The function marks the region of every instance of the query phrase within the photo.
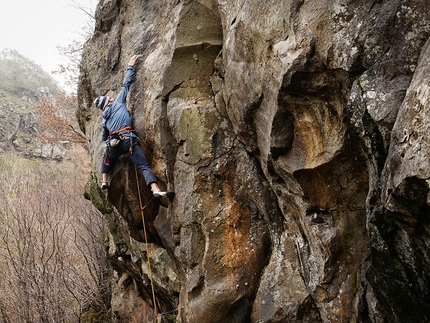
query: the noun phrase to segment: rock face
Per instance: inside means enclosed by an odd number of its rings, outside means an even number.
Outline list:
[[[332,0],[316,1],[137,0],[123,1],[101,0],[97,8],[95,33],[84,50],[78,94],[80,105],[78,115],[81,127],[86,132],[95,167],[85,193],[108,218],[111,240],[106,250],[115,271],[112,306],[119,322],[152,322],[156,313],[158,321],[203,322],[428,322],[430,318],[430,217],[430,128],[430,12],[428,2],[411,0],[353,1]],[[128,158],[121,159],[111,176],[111,186],[106,197],[98,188],[101,155],[105,146],[101,141],[101,116],[92,103],[96,95],[115,95],[120,89],[129,57],[134,54],[141,55],[128,103],[141,144],[163,188],[173,189],[178,193],[167,209],[152,201],[142,214],[138,191],[144,205],[152,195]],[[156,301],[154,306],[150,277],[153,281]]]

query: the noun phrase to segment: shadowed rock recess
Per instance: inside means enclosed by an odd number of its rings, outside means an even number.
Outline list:
[[[153,276],[158,322],[221,323],[308,322],[382,322],[417,323],[430,321],[430,158],[430,10],[428,1],[406,0],[356,1],[334,0],[311,1],[295,0],[194,0],[100,0],[97,8],[95,33],[85,46],[80,75],[78,120],[86,135],[94,166],[85,193],[107,218],[110,234],[106,249],[114,270],[112,306],[117,322],[153,322],[154,316],[150,277]],[[129,57],[134,54],[141,55],[128,102],[141,145],[164,189],[173,189],[178,193],[167,209],[152,201],[144,211],[148,247],[145,242],[137,185],[141,189],[143,205],[152,197],[142,177],[127,158],[122,158],[111,175],[111,186],[106,197],[100,189],[100,162],[104,144],[101,140],[101,114],[92,106],[96,95],[114,95],[119,92]]]

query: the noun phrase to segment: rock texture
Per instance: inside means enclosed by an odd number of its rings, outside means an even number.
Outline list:
[[[95,166],[85,194],[107,216],[111,238],[106,250],[115,271],[112,307],[119,322],[152,322],[155,314],[160,322],[196,322],[391,322],[414,323],[430,321],[430,239],[429,151],[430,73],[430,13],[428,1],[405,0],[357,1],[336,0],[310,1],[297,0],[247,1],[206,0],[101,0],[97,8],[95,33],[85,46],[80,77],[78,118],[85,133]],[[91,104],[97,95],[114,95],[119,91],[129,57],[134,54],[142,55],[129,96],[129,106],[141,144],[163,188],[175,189],[177,196],[166,208],[152,202],[141,216],[138,187],[145,205],[151,195],[142,177],[125,157],[111,175],[112,184],[106,197],[98,188],[100,160],[104,145],[100,140],[100,113]],[[152,276],[155,289],[157,314],[154,307],[150,280]],[[148,235],[145,243],[143,217]]]

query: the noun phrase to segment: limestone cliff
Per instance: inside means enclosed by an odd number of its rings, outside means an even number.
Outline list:
[[[196,0],[101,0],[97,8],[95,33],[85,46],[80,76],[78,117],[92,154],[94,170],[85,193],[108,218],[111,240],[106,250],[116,272],[112,306],[119,322],[152,322],[154,318],[150,279],[152,274],[157,302],[158,320],[164,322],[389,322],[414,323],[430,321],[429,187],[430,103],[430,13],[428,1],[404,0],[359,1],[329,0],[319,1],[285,0],[258,1]],[[167,209],[153,202],[144,211],[151,271],[149,271],[134,165],[124,157],[111,176],[112,184],[106,197],[100,190],[100,161],[104,146],[101,140],[101,114],[92,106],[96,95],[115,95],[120,89],[129,57],[134,54],[142,54],[128,102],[141,144],[163,188],[173,189],[178,193]],[[144,204],[152,195],[138,173]]]

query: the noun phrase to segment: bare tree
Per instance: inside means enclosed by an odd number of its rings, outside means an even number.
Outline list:
[[[86,6],[82,4],[75,0],[72,0],[72,7],[78,10],[87,17],[85,24],[82,27],[82,31],[80,34],[82,39],[86,40],[90,38],[94,32],[95,16],[93,1],[89,0]]]
[[[55,97],[55,100],[45,99],[37,105],[36,110],[38,119],[40,138],[47,141],[54,143],[60,140],[65,140],[76,143],[85,144],[85,136],[80,130],[75,116],[75,112],[77,108],[77,98],[73,95],[68,95],[62,91],[58,91]]]
[[[70,172],[71,166],[78,168],[76,164],[63,164],[23,160],[8,153],[0,157],[0,179],[3,184],[0,188],[0,194],[5,197],[0,201],[0,267],[4,276],[0,281],[0,322],[82,322],[87,314],[95,311],[99,316],[97,322],[101,322],[108,317],[110,292],[107,280],[107,268],[104,256],[104,219],[92,205],[82,197],[83,178],[77,173]]]
[[[57,49],[60,55],[64,60],[65,64],[60,64],[59,68],[52,73],[56,74],[60,74],[64,77],[66,85],[74,91],[76,91],[78,81],[80,64],[84,43],[91,38],[94,32],[95,20],[95,15],[93,1],[89,0],[86,6],[75,0],[72,0],[70,6],[76,10],[80,11],[86,19],[84,25],[77,28],[77,38],[71,41],[70,45],[64,46],[57,46]]]

